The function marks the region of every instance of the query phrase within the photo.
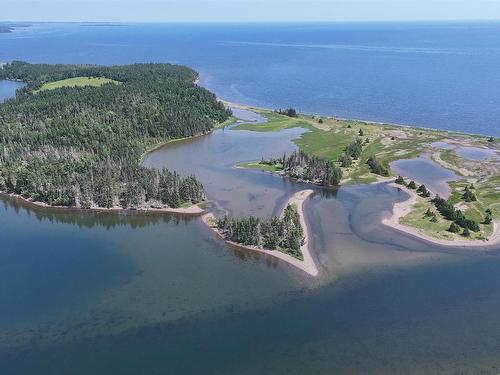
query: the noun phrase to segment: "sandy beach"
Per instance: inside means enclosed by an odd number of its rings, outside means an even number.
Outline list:
[[[52,206],[42,202],[39,202],[28,199],[18,194],[4,192],[0,191],[0,196],[12,198],[29,205],[41,208],[61,210],[77,210],[88,211],[111,212],[129,212],[152,213],[173,213],[189,215],[199,215],[205,212],[205,210],[201,208],[196,204],[189,207],[174,208],[166,207],[146,207],[134,209],[127,208],[127,209],[117,206],[109,208],[97,207],[92,207],[88,209],[79,207],[59,206]]]
[[[304,230],[304,242],[301,248],[304,260],[302,261],[278,250],[272,250],[254,246],[246,246],[226,240],[222,234],[213,223],[216,217],[211,213],[203,215],[202,219],[218,236],[222,238],[228,243],[238,247],[272,256],[281,260],[314,277],[318,276],[319,271],[312,255],[312,249],[309,240],[309,230],[305,219],[303,206],[306,199],[311,196],[315,191],[308,189],[296,193],[289,199],[285,205],[286,208],[290,204],[296,204],[300,218],[301,224]]]
[[[493,222],[493,233],[485,240],[468,240],[464,239],[456,240],[446,240],[435,238],[426,234],[421,230],[404,225],[399,222],[401,218],[402,218],[411,212],[413,206],[417,201],[418,196],[416,192],[403,186],[392,183],[389,186],[403,190],[411,196],[406,201],[395,203],[393,207],[393,211],[391,216],[382,219],[383,224],[395,229],[431,243],[443,246],[468,248],[487,247],[500,245],[500,226],[498,222]]]

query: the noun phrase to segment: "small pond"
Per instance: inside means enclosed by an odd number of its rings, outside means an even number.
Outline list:
[[[464,146],[455,145],[447,142],[442,141],[438,141],[430,144],[431,147],[444,150],[453,150],[459,156],[466,159],[474,161],[481,161],[489,159],[500,159],[500,154],[495,150],[488,148],[484,147]]]
[[[0,80],[0,103],[3,103],[5,100],[15,96],[15,94],[16,90],[23,87],[24,83],[13,81],[4,80]]]
[[[434,162],[426,156],[423,156],[418,158],[398,160],[390,163],[390,167],[394,172],[407,178],[415,180],[418,183],[423,184],[434,193],[446,198],[450,196],[451,190],[447,182],[461,179],[462,177]]]

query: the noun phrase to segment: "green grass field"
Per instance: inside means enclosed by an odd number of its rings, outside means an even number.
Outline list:
[[[270,111],[258,110],[254,111],[262,115],[268,119],[267,123],[259,124],[241,124],[233,129],[240,130],[245,130],[265,132],[271,132],[280,131],[288,128],[299,127],[307,127],[308,123],[300,118],[293,118],[289,117]]]
[[[451,182],[449,185],[452,189],[452,193],[448,201],[454,205],[458,204],[466,217],[479,223],[481,231],[476,233],[472,232],[470,239],[483,239],[489,236],[493,231],[493,224],[483,224],[486,216],[486,209],[491,208],[494,220],[500,219],[500,192],[495,191],[499,178],[494,177],[492,182],[488,180],[481,182],[476,182],[474,192],[477,197],[477,201],[471,202],[464,202],[462,198],[463,192],[465,187],[471,184],[463,180]],[[454,234],[447,231],[451,223],[440,215],[433,204],[427,199],[419,198],[419,202],[413,206],[412,212],[400,220],[400,223],[423,230],[428,234],[437,238],[451,240],[463,237],[459,234]],[[431,222],[429,218],[424,215],[428,208],[437,214],[438,222]]]
[[[105,84],[111,83],[116,84],[120,84],[121,82],[114,80],[106,78],[98,77],[77,77],[51,82],[47,83],[34,92],[35,93],[48,90],[52,90],[61,88],[66,87],[84,87],[88,86],[95,87],[99,87]]]
[[[238,167],[248,169],[255,169],[263,171],[272,172],[278,172],[282,170],[282,164],[277,165],[273,165],[263,164],[259,162],[249,162],[247,163],[241,163],[236,166]]]

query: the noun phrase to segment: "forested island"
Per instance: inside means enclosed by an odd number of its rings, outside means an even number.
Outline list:
[[[301,225],[297,205],[293,204],[288,204],[285,209],[281,218],[276,216],[266,221],[251,216],[247,218],[230,218],[226,216],[216,220],[217,227],[226,239],[240,244],[261,247],[271,250],[279,250],[294,257],[302,260],[303,256],[300,249],[304,241],[304,230]]]
[[[170,140],[208,133],[218,124],[229,118],[230,114],[211,92],[196,85],[197,73],[188,67],[165,64],[140,64],[120,66],[58,65],[28,64],[24,62],[13,62],[0,68],[0,79],[24,81],[27,85],[18,91],[16,97],[0,105],[0,191],[21,196],[25,199],[47,205],[84,208],[119,208],[128,209],[175,208],[200,202],[204,199],[203,186],[194,176],[182,177],[173,171],[148,169],[140,164],[143,154],[154,147]]]
[[[308,189],[297,192],[289,198],[280,216],[275,216],[267,220],[254,217],[235,218],[226,216],[217,219],[212,213],[208,213],[203,216],[203,221],[216,233],[229,244],[238,248],[264,254],[281,260],[290,265],[314,277],[319,274],[319,270],[314,259],[310,243],[308,239],[308,227],[305,219],[304,208],[305,201],[314,194],[313,190]]]
[[[282,175],[293,178],[325,186],[338,185],[342,178],[342,172],[340,168],[331,161],[312,155],[310,155],[300,150],[284,156],[278,159],[262,160],[260,164],[272,167],[274,171],[279,171]]]

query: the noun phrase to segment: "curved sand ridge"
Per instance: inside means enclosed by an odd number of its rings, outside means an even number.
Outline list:
[[[318,276],[319,272],[312,255],[312,249],[309,240],[309,232],[307,224],[305,220],[303,207],[305,200],[311,196],[315,191],[308,189],[295,193],[288,201],[285,206],[285,208],[290,204],[296,204],[301,224],[304,230],[304,242],[301,248],[304,260],[303,261],[293,257],[278,250],[272,250],[254,246],[247,246],[231,241],[225,239],[223,235],[214,224],[215,217],[212,213],[208,213],[202,216],[203,221],[219,236],[227,243],[245,249],[269,255],[273,257],[277,258],[314,277]]]
[[[414,204],[417,203],[417,198],[418,196],[415,191],[409,189],[403,186],[392,183],[389,186],[403,190],[411,196],[408,199],[402,202],[395,203],[393,207],[393,212],[391,216],[382,219],[383,224],[395,229],[431,243],[443,246],[454,247],[462,247],[466,248],[485,247],[500,245],[500,226],[499,222],[493,222],[493,233],[485,240],[447,240],[435,238],[426,234],[421,230],[404,225],[400,223],[400,219],[410,213]]]

